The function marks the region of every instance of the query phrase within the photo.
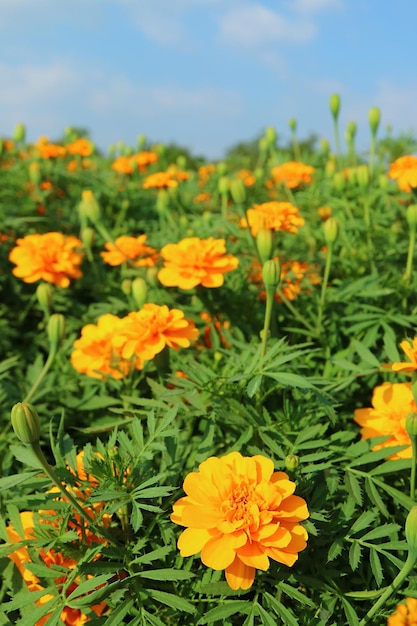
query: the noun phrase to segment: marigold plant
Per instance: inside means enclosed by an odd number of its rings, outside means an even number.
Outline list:
[[[387,626],[417,626],[417,599],[409,597],[410,598],[406,598],[405,603],[400,603],[397,607],[396,611],[390,616],[388,618]]]
[[[307,290],[311,287],[320,283],[321,279],[316,267],[307,262],[294,260],[281,261],[279,257],[274,257],[274,259],[280,262],[281,275],[280,280],[280,291],[286,299],[292,301],[296,299],[304,289]],[[262,269],[261,264],[257,260],[252,263],[248,279],[263,288]],[[274,297],[276,301],[282,302],[281,294],[276,292]],[[266,299],[266,292],[262,288],[260,294],[261,299]]]
[[[407,192],[417,188],[417,156],[413,155],[406,155],[395,160],[389,167],[388,176],[396,180],[400,190]]]
[[[17,266],[11,272],[16,276],[23,279],[27,284],[42,280],[64,288],[68,287],[71,279],[76,279],[82,276],[80,267],[83,257],[81,252],[82,244],[81,240],[76,237],[56,232],[51,232],[44,234],[31,234],[16,240],[17,246],[12,249],[9,255],[9,260]]]
[[[101,252],[100,255],[106,263],[112,266],[118,266],[129,260],[139,267],[151,267],[155,265],[157,258],[157,251],[153,248],[146,245],[147,234],[143,234],[137,237],[124,235],[119,237],[114,242],[105,242],[106,252]]]
[[[387,435],[387,440],[377,445],[372,449],[377,449],[399,445],[405,445],[404,449],[390,456],[391,459],[410,458],[412,454],[410,437],[406,430],[405,424],[407,415],[417,411],[417,406],[413,398],[411,383],[394,383],[387,382],[374,388],[372,399],[372,408],[364,408],[356,409],[354,413],[354,419],[361,427],[361,435],[363,439]]]
[[[178,287],[184,289],[191,289],[200,284],[205,287],[213,288],[221,286],[224,282],[224,274],[238,268],[239,261],[235,256],[226,253],[225,240],[212,238],[202,239],[196,237],[182,239],[178,244],[167,244],[159,251],[164,261],[164,267],[158,272],[158,278],[163,285],[169,287]]]
[[[289,161],[271,169],[272,183],[281,183],[291,189],[296,188],[303,184],[306,185],[311,184],[314,171],[314,167],[297,161]]]
[[[253,236],[255,237],[261,229],[268,229],[276,231],[283,231],[294,234],[298,233],[298,228],[304,225],[305,221],[303,217],[299,214],[298,210],[295,206],[288,202],[271,201],[259,204],[254,204],[251,208],[247,210],[247,219],[242,219],[240,225],[245,228],[248,223]]]

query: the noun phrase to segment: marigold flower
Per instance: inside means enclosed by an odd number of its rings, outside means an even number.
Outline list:
[[[383,367],[387,369],[391,369],[392,371],[404,373],[411,373],[417,371],[417,336],[411,342],[411,346],[409,341],[405,340],[400,343],[400,346],[408,358],[410,362],[395,362],[391,364],[383,364]]]
[[[82,273],[79,267],[82,261],[82,255],[79,251],[82,247],[82,243],[76,236],[68,236],[58,232],[50,232],[43,234],[31,234],[16,240],[17,246],[10,251],[9,260],[17,266],[11,271],[14,275],[22,279],[27,283],[32,283],[41,280],[65,288],[69,286],[70,280],[80,278]]]
[[[272,168],[271,171],[272,179],[274,183],[282,183],[288,188],[293,189],[303,184],[306,185],[311,184],[312,180],[312,175],[314,171],[314,168],[301,162],[294,161],[290,161]]]
[[[198,182],[199,186],[205,186],[211,175],[212,174],[217,171],[216,170],[216,165],[212,164],[209,164],[201,166],[198,169]]]
[[[117,238],[114,243],[110,242],[105,243],[106,252],[101,252],[100,255],[106,263],[112,266],[117,266],[122,264],[129,258],[136,266],[147,267],[151,267],[155,265],[157,258],[157,253],[155,249],[145,244],[147,237],[145,233],[137,237],[129,236],[122,236]]]
[[[183,557],[201,553],[201,560],[207,566],[217,570],[225,570],[226,580],[232,589],[249,589],[253,583],[256,569],[268,570],[270,558],[291,567],[298,559],[298,553],[306,548],[307,532],[299,522],[308,518],[309,514],[306,503],[301,497],[292,495],[296,486],[284,472],[274,472],[273,461],[263,456],[244,457],[238,452],[233,452],[221,458],[211,457],[199,465],[199,471],[187,474],[183,487],[187,495],[174,503],[171,521],[185,527],[178,540],[178,547]]]
[[[83,157],[89,157],[93,152],[93,145],[91,141],[85,138],[79,138],[65,146],[68,154],[73,155],[79,155]]]
[[[36,147],[39,152],[41,157],[45,159],[55,158],[60,157],[64,157],[66,154],[66,148],[58,144],[54,144],[50,143],[48,137],[42,135],[38,140]]]
[[[392,615],[388,617],[387,626],[415,626],[417,623],[417,599],[409,597],[405,599],[405,603],[400,603],[397,607],[396,611]]]
[[[230,327],[230,321],[226,320],[222,320],[221,316],[216,315],[213,317],[207,312],[200,312],[200,318],[207,324],[204,329],[202,338],[204,343],[206,347],[211,348],[213,347],[212,342],[212,333],[215,332],[218,336],[221,345],[226,348],[230,348],[230,344],[224,336],[223,334],[223,330],[229,331]]]
[[[207,192],[201,192],[194,197],[193,202],[196,203],[203,203],[207,202],[211,200],[211,194]]]
[[[241,227],[246,227],[248,221],[253,236],[256,237],[259,230],[266,229],[270,229],[276,231],[283,231],[296,234],[299,227],[304,225],[305,221],[299,214],[297,208],[288,202],[271,201],[266,203],[254,204],[247,212],[247,219],[242,219],[240,223]]]
[[[237,268],[239,260],[231,254],[226,254],[225,240],[212,238],[202,239],[195,237],[182,239],[178,244],[167,244],[159,251],[164,261],[164,267],[158,272],[158,278],[163,285],[169,287],[178,287],[184,289],[191,289],[200,284],[205,287],[212,288],[221,286],[224,282],[224,274]]]
[[[396,179],[399,189],[406,192],[409,192],[413,189],[417,188],[417,156],[413,155],[407,155],[399,158],[392,163],[389,168],[388,175],[391,178]]]
[[[417,411],[417,406],[413,398],[411,383],[394,383],[386,382],[382,385],[374,388],[372,400],[372,408],[364,408],[356,409],[354,413],[354,419],[361,427],[361,434],[362,440],[385,435],[387,436],[387,440],[373,447],[373,450],[400,445],[408,445],[404,449],[390,456],[389,459],[397,459],[410,458],[412,454],[410,437],[406,429],[406,419],[409,414]]]
[[[94,378],[104,379],[110,376],[115,379],[121,379],[127,376],[133,368],[140,370],[143,366],[143,361],[139,358],[126,360],[122,356],[121,352],[113,343],[113,339],[124,320],[111,314],[105,314],[98,319],[97,324],[88,324],[81,329],[81,337],[74,342],[71,357],[71,363],[75,370]]]
[[[236,174],[236,178],[242,180],[245,186],[253,186],[256,182],[256,178],[251,170],[245,169],[240,169]]]
[[[146,303],[140,311],[131,313],[123,319],[113,338],[113,346],[119,351],[123,358],[128,360],[135,356],[140,360],[151,360],[167,346],[176,350],[190,346],[190,342],[198,338],[198,330],[195,326],[194,322],[184,317],[184,313],[178,309],[170,309],[165,305],[160,306],[152,303]]]
[[[280,286],[280,290],[286,299],[292,301],[303,291],[307,285],[317,285],[322,281],[316,268],[309,263],[295,260],[281,261],[279,257],[274,257],[274,259],[280,262],[281,273]],[[260,287],[263,288],[262,271],[262,267],[258,260],[252,264],[248,277],[249,280],[255,283]],[[280,293],[276,292],[274,297],[276,301],[281,302],[282,300]],[[262,289],[259,295],[262,299],[266,299],[266,292]]]
[[[146,189],[150,188],[165,189],[171,187],[178,187],[178,182],[174,176],[174,172],[165,171],[167,172],[157,172],[146,177],[143,183],[143,188]]]
[[[326,221],[332,215],[332,211],[331,207],[325,206],[317,208],[317,212],[318,214],[323,221]]]
[[[112,167],[113,170],[124,174],[131,174],[135,171],[145,172],[148,165],[155,163],[159,159],[158,154],[148,151],[141,151],[139,153],[127,156],[120,156],[113,162]]]

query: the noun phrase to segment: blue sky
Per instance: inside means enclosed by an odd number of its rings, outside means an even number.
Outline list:
[[[385,125],[392,125],[394,135],[404,132],[417,132],[417,56],[415,44],[417,0],[186,0],[0,0],[0,136],[10,136],[16,123],[25,122],[30,142],[45,134],[54,140],[69,125],[88,127],[92,138],[102,150],[120,139],[133,146],[139,133],[156,142],[175,142],[209,158],[219,158],[237,141],[254,139],[268,126],[273,125],[284,142],[289,140],[288,119],[296,117],[300,139],[313,132],[332,141],[332,122],[327,101],[332,93],[341,94],[341,133],[350,119],[358,123],[358,147],[364,149],[369,142],[368,113],[371,106],[380,106],[382,117],[380,136],[385,135]]]

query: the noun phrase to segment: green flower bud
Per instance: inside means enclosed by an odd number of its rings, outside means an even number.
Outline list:
[[[330,151],[330,145],[328,140],[326,139],[321,139],[320,142],[320,149],[324,154],[328,154]]]
[[[408,545],[410,551],[417,552],[417,506],[413,506],[407,516],[405,526],[405,534]]]
[[[157,212],[161,215],[163,215],[167,213],[170,202],[170,197],[168,191],[164,189],[159,189],[157,195],[156,204],[156,208]]]
[[[346,183],[344,176],[341,172],[336,172],[333,177],[333,183],[334,187],[337,191],[341,191],[343,190],[345,186],[345,181]]]
[[[265,137],[261,137],[259,141],[259,149],[261,153],[265,153],[267,151],[268,147],[268,143]]]
[[[29,180],[34,184],[38,186],[40,182],[41,178],[40,168],[40,164],[38,161],[34,161],[29,164]]]
[[[233,201],[237,204],[244,204],[246,197],[246,187],[241,179],[233,179],[230,184],[230,190]]]
[[[93,224],[100,221],[101,213],[99,205],[95,197],[93,192],[90,190],[84,190],[82,193],[82,199],[78,207],[80,213],[82,217],[87,217]]]
[[[415,228],[417,225],[417,204],[413,204],[409,206],[408,206],[406,215],[408,224],[411,228]]]
[[[222,176],[219,178],[218,185],[218,190],[220,194],[227,194],[229,190],[229,180],[227,176]]]
[[[280,281],[281,271],[279,261],[272,259],[265,261],[262,270],[262,275],[263,281],[267,290],[272,288],[275,290],[278,285]]]
[[[348,141],[353,141],[356,135],[357,130],[357,126],[355,122],[354,121],[350,121],[347,125],[346,134]]]
[[[293,472],[298,468],[300,460],[298,456],[293,454],[289,454],[291,455],[287,455],[285,459],[285,463],[286,469],[292,472]]]
[[[335,120],[337,120],[340,110],[341,102],[339,94],[332,94],[330,97],[330,110],[332,115]]]
[[[39,441],[40,433],[40,419],[32,404],[19,402],[12,407],[11,414],[11,421],[13,429],[16,435],[21,442],[27,444],[33,444]]]
[[[146,135],[142,134],[140,134],[137,139],[137,142],[138,148],[140,151],[144,149],[146,145],[147,140]]]
[[[338,233],[338,222],[334,217],[330,217],[323,223],[323,227],[325,240],[328,245],[332,245],[336,241]]]
[[[132,281],[129,279],[123,279],[121,283],[121,289],[122,291],[126,296],[130,294],[131,292],[131,287]]]
[[[275,145],[277,138],[277,133],[274,127],[270,126],[266,128],[265,134],[265,138],[268,144],[268,145],[273,146]]]
[[[136,277],[132,282],[131,286],[131,290],[132,296],[136,305],[138,309],[141,309],[145,303],[147,298],[147,290],[148,292],[146,281],[140,277]]]
[[[176,164],[179,168],[183,170],[185,169],[187,164],[187,160],[185,156],[183,155],[179,155],[176,160]]]
[[[297,128],[297,122],[295,118],[290,118],[288,122],[289,127],[292,132],[295,132]]]
[[[156,286],[160,285],[157,278],[158,270],[156,267],[150,267],[146,269],[146,279],[148,284],[152,286]]]
[[[405,424],[407,433],[412,437],[417,437],[417,412],[413,412],[409,414],[408,414],[406,418],[406,422]]]
[[[81,229],[81,239],[85,247],[86,248],[90,250],[94,244],[96,234],[94,229],[90,227],[86,227]]]
[[[20,143],[25,141],[26,132],[26,128],[24,124],[22,123],[18,123],[15,127],[15,128],[12,135],[13,140],[17,143]]]
[[[53,294],[53,288],[49,283],[41,282],[37,287],[36,291],[36,295],[39,305],[41,309],[44,313],[48,314],[52,304]]]
[[[357,179],[359,184],[362,189],[364,189],[368,188],[369,182],[369,170],[368,165],[364,164],[365,165],[360,165],[357,169]]]
[[[256,243],[259,256],[262,264],[271,259],[273,248],[273,232],[269,229],[262,229],[257,232],[256,238]]]
[[[377,107],[372,107],[369,111],[369,122],[372,134],[376,135],[380,122],[381,117],[381,113],[379,108]]]
[[[263,169],[259,167],[254,169],[254,175],[257,181],[262,179],[264,177],[265,173]]]
[[[225,162],[219,162],[217,165],[216,169],[219,176],[223,176],[226,172],[227,170],[227,166]]]
[[[390,182],[388,176],[385,174],[380,174],[378,178],[379,187],[381,190],[385,190],[389,188]]]
[[[58,347],[63,339],[65,335],[65,317],[61,314],[52,314],[48,321],[47,330],[48,336],[51,346]]]

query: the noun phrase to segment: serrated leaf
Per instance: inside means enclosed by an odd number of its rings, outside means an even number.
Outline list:
[[[347,470],[344,476],[344,481],[349,493],[351,496],[359,506],[362,506],[363,501],[362,490],[359,481],[356,476]]]
[[[366,477],[365,482],[365,489],[370,500],[378,509],[384,517],[389,517],[389,513],[375,485],[372,480]]]
[[[352,572],[356,570],[360,562],[361,558],[361,546],[357,541],[353,541],[353,542],[350,547],[349,552],[349,563],[352,570]]]
[[[123,623],[122,621],[124,617],[128,614],[130,610],[134,605],[134,598],[129,598],[131,599],[121,601],[116,608],[112,610],[106,621],[104,622],[103,626],[119,626]]]
[[[276,623],[276,619],[271,616],[259,603],[256,608],[257,608],[258,614],[261,619],[261,623],[265,626],[277,626]]]
[[[358,626],[359,622],[359,619],[357,614],[355,610],[351,604],[349,603],[347,599],[342,596],[341,595],[341,599],[343,607],[349,626]]]
[[[373,529],[361,537],[361,541],[369,541],[380,538],[385,537],[391,537],[391,535],[396,535],[398,530],[400,529],[400,525],[393,523],[387,523]]]
[[[251,398],[256,395],[256,394],[259,390],[261,386],[263,377],[262,374],[257,374],[259,375],[254,376],[249,382],[246,388],[246,392],[249,398]]]
[[[272,609],[282,620],[285,626],[298,626],[298,620],[294,616],[292,612],[288,609],[280,602],[269,593],[265,593],[264,597],[268,602]]]
[[[343,549],[343,539],[339,538],[332,543],[328,551],[327,560],[327,562],[330,562],[337,558],[341,553]]]
[[[287,596],[295,600],[300,603],[311,607],[315,606],[314,602],[302,592],[288,584],[282,581],[278,584],[278,588],[284,592]]]
[[[147,593],[154,599],[170,607],[186,613],[194,614],[195,610],[194,606],[187,600],[173,594],[161,591],[154,589],[146,589]]]
[[[371,510],[367,510],[362,513],[352,525],[349,532],[352,535],[357,533],[369,527],[369,525],[373,523],[376,517],[376,513]]]
[[[380,364],[378,360],[372,352],[362,343],[356,339],[352,338],[352,343],[356,351],[362,360],[366,363],[378,369],[380,368]]]
[[[198,626],[211,623],[222,620],[233,615],[240,613],[246,614],[250,611],[252,607],[251,603],[245,600],[232,600],[223,603],[208,611],[198,620]]]
[[[376,582],[377,586],[380,587],[383,579],[383,572],[381,562],[378,554],[375,549],[370,549],[370,563],[372,572]]]
[[[187,580],[195,577],[193,573],[181,570],[177,570],[169,568],[164,568],[162,569],[151,570],[143,571],[138,573],[138,577],[144,578],[152,580],[169,581]]]
[[[38,472],[22,472],[22,473],[1,478],[0,479],[0,491],[4,491],[12,488],[21,483],[26,481],[27,479],[35,476]]]

